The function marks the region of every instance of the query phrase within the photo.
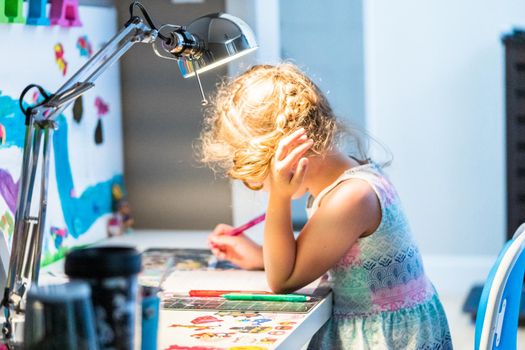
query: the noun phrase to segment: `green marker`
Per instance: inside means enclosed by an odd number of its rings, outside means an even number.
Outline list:
[[[292,294],[242,294],[232,293],[230,294],[223,294],[222,297],[228,300],[240,300],[263,301],[291,302],[306,302],[311,300],[312,298],[304,295]]]

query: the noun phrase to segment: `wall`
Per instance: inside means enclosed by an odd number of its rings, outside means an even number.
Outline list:
[[[351,124],[361,127],[365,126],[364,103],[364,93],[362,1],[349,1],[339,0],[331,1],[329,7],[325,2],[309,0],[307,1],[289,0],[280,2],[281,46],[281,55],[283,59],[293,62],[303,69],[315,82],[328,97],[336,114],[342,119]]]
[[[402,0],[394,2],[366,1],[363,12],[365,53],[366,111],[368,130],[391,148],[395,158],[389,172],[403,200],[416,237],[424,254],[496,254],[502,246],[505,235],[504,180],[504,112],[503,49],[500,36],[516,25],[525,26],[525,2],[518,0],[494,1],[429,1]]]
[[[229,183],[223,179],[215,179],[212,171],[196,162],[192,145],[201,130],[202,113],[199,90],[195,79],[183,80],[175,62],[156,57],[150,45],[137,45],[121,59],[123,116],[125,143],[125,169],[127,189],[136,221],[136,228],[161,229],[211,229],[217,222],[231,222],[231,203]],[[174,5],[169,1],[142,1],[159,27],[163,23],[188,24],[191,20],[208,13],[224,11],[224,1],[208,1],[197,4]],[[201,79],[208,96],[214,88],[219,76],[227,73],[225,67],[202,74]],[[129,17],[128,0],[116,3],[119,15],[119,23],[123,24]]]

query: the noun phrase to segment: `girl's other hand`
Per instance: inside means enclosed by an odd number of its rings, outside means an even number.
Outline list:
[[[230,232],[233,228],[232,226],[224,224],[218,224],[209,236],[208,239],[208,244],[213,254],[220,259],[229,261],[243,269],[250,270],[263,269],[264,265],[263,260],[262,247],[243,234],[235,236],[231,236],[226,233]]]
[[[291,197],[298,191],[302,184],[306,173],[308,163],[308,159],[304,156],[309,149],[313,146],[313,142],[306,134],[305,130],[302,128],[281,140],[276,150],[272,165],[270,180],[270,189],[279,194]]]

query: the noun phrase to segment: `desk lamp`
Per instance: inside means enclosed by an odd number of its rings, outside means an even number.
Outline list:
[[[235,58],[255,50],[257,46],[253,32],[242,20],[228,14],[218,13],[200,17],[187,26],[166,24],[157,28],[146,10],[139,1],[134,1],[129,5],[130,18],[125,24],[123,29],[118,33],[62,86],[54,94],[49,94],[41,87],[35,84],[27,86],[23,91],[20,98],[20,107],[25,115],[26,129],[20,182],[15,219],[14,233],[4,294],[1,305],[4,309],[5,321],[2,330],[5,339],[12,342],[14,334],[19,335],[18,329],[23,323],[26,293],[30,285],[38,282],[39,271],[47,204],[47,194],[51,138],[57,126],[56,120],[62,111],[76,99],[94,86],[94,81],[136,43],[152,44],[155,53],[164,58],[177,60],[181,72],[184,78],[196,76],[203,99],[203,105],[206,101],[199,78],[200,73],[226,63]],[[37,88],[45,100],[33,106],[24,106],[23,99],[27,92]],[[41,170],[39,200],[33,200],[33,195],[37,186],[35,182],[37,169]],[[142,17],[133,15],[135,7],[141,10]]]

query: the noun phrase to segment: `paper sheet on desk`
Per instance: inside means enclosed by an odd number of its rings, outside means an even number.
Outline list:
[[[306,314],[266,313],[209,312],[197,311],[187,311],[183,312],[163,310],[160,314],[159,329],[159,349],[211,349],[255,349],[259,350],[274,349],[279,346],[282,342],[294,332],[294,337],[301,337],[297,334],[298,326],[306,319]]]
[[[178,271],[177,270],[172,272],[162,285],[164,292],[185,295],[191,290],[258,290],[271,291],[266,281],[265,271],[228,270],[208,270]],[[318,279],[296,292],[303,294],[312,294],[319,283],[320,279]]]

